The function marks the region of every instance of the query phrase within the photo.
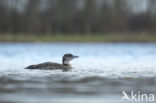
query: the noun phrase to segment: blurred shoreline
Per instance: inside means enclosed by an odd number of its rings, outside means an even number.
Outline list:
[[[156,35],[152,34],[150,35],[145,33],[141,33],[135,34],[137,33],[128,34],[124,33],[114,34],[113,33],[111,34],[107,33],[109,34],[43,34],[45,35],[41,34],[37,35],[31,34],[1,34],[0,37],[0,42],[156,42]]]

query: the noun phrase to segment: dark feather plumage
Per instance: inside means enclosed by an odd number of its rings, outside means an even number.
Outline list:
[[[65,65],[57,63],[50,62],[46,62],[44,63],[33,65],[31,65],[25,68],[26,69],[38,69],[49,70],[62,69],[69,69],[73,68],[69,65]]]
[[[63,59],[62,64],[51,62],[47,62],[39,64],[33,65],[31,65],[25,68],[26,69],[36,69],[49,70],[62,69],[64,71],[68,71],[69,69],[73,69],[72,68],[69,62],[73,59],[76,58],[78,58],[78,56],[75,56],[71,54],[66,54],[64,55],[62,61]]]

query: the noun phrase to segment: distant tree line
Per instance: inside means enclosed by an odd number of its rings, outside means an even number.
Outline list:
[[[0,0],[0,34],[7,33],[14,33],[12,34],[21,33],[40,34],[44,33],[48,34],[61,33],[89,34],[94,33],[103,33],[130,32],[156,32],[156,0],[148,0],[148,5],[147,10],[141,12],[135,13],[129,6],[129,2],[132,0]]]

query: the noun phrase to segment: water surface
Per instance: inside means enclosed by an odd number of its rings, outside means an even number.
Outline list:
[[[122,97],[122,91],[140,91],[144,93],[151,93],[156,94],[156,87],[155,89],[156,82],[156,44],[154,43],[0,43],[0,102],[3,103],[49,103],[53,102],[62,103],[84,103],[88,102],[93,103],[97,102],[102,103],[114,103],[121,102],[125,103],[126,102],[119,99]],[[63,72],[60,70],[50,71],[52,70],[28,70],[22,69],[31,64],[35,64],[49,61],[61,63],[62,61],[62,56],[67,53],[71,53],[80,57],[81,58],[76,59],[71,62],[72,66],[76,68],[69,72]]]

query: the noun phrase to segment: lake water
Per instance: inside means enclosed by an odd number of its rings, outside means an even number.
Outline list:
[[[85,102],[93,103],[129,103],[120,99],[123,96],[122,91],[131,92],[131,91],[145,93],[151,93],[155,95],[156,93],[156,43],[0,43],[0,103],[87,103]],[[35,64],[49,61],[61,63],[62,56],[67,53],[71,53],[80,57],[72,61],[71,63],[74,68],[76,68],[71,71],[67,72],[63,72],[60,70],[53,70],[55,71],[47,70],[28,70],[22,69],[31,64]]]

